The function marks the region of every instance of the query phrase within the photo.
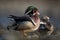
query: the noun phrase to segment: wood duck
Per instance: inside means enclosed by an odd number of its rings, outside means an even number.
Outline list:
[[[40,22],[40,29],[39,27],[40,34],[42,31],[45,35],[45,32],[48,36],[49,35],[54,31],[54,28],[52,24],[51,24],[49,19],[51,19],[47,16],[43,16],[42,20],[41,18],[42,22]]]
[[[15,22],[13,25],[13,26],[17,26],[13,29],[15,30],[20,31],[22,31],[26,37],[27,35],[27,33],[32,32],[38,29],[40,25],[40,20],[39,16],[40,14],[37,8],[33,6],[29,6],[25,11],[24,16],[19,17],[19,16],[10,15],[9,19],[10,18],[13,18]],[[6,28],[9,29],[9,27]]]

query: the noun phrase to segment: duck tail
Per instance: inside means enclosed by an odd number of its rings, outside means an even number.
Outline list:
[[[16,16],[12,15],[9,15],[8,19],[9,18],[14,18]]]

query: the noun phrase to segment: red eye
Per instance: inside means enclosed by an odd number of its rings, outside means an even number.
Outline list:
[[[36,12],[35,10],[34,12]]]
[[[35,10],[32,12],[36,13],[38,11]]]

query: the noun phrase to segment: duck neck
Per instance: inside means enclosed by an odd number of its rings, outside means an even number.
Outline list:
[[[38,17],[40,16],[35,15],[31,17],[33,18],[31,19],[33,19],[36,24],[40,18]]]
[[[40,19],[38,15],[35,15],[31,17],[33,21],[33,22],[36,26],[40,24]]]

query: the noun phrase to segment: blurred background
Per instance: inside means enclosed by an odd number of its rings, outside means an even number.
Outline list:
[[[8,24],[9,21],[7,17],[12,14],[13,15],[20,16],[24,15],[24,13],[27,7],[32,5],[38,8],[41,15],[41,16],[44,15],[42,16],[46,15],[50,17],[50,20],[51,22],[57,30],[60,29],[60,1],[58,0],[0,0],[0,25],[4,28],[6,28]]]

